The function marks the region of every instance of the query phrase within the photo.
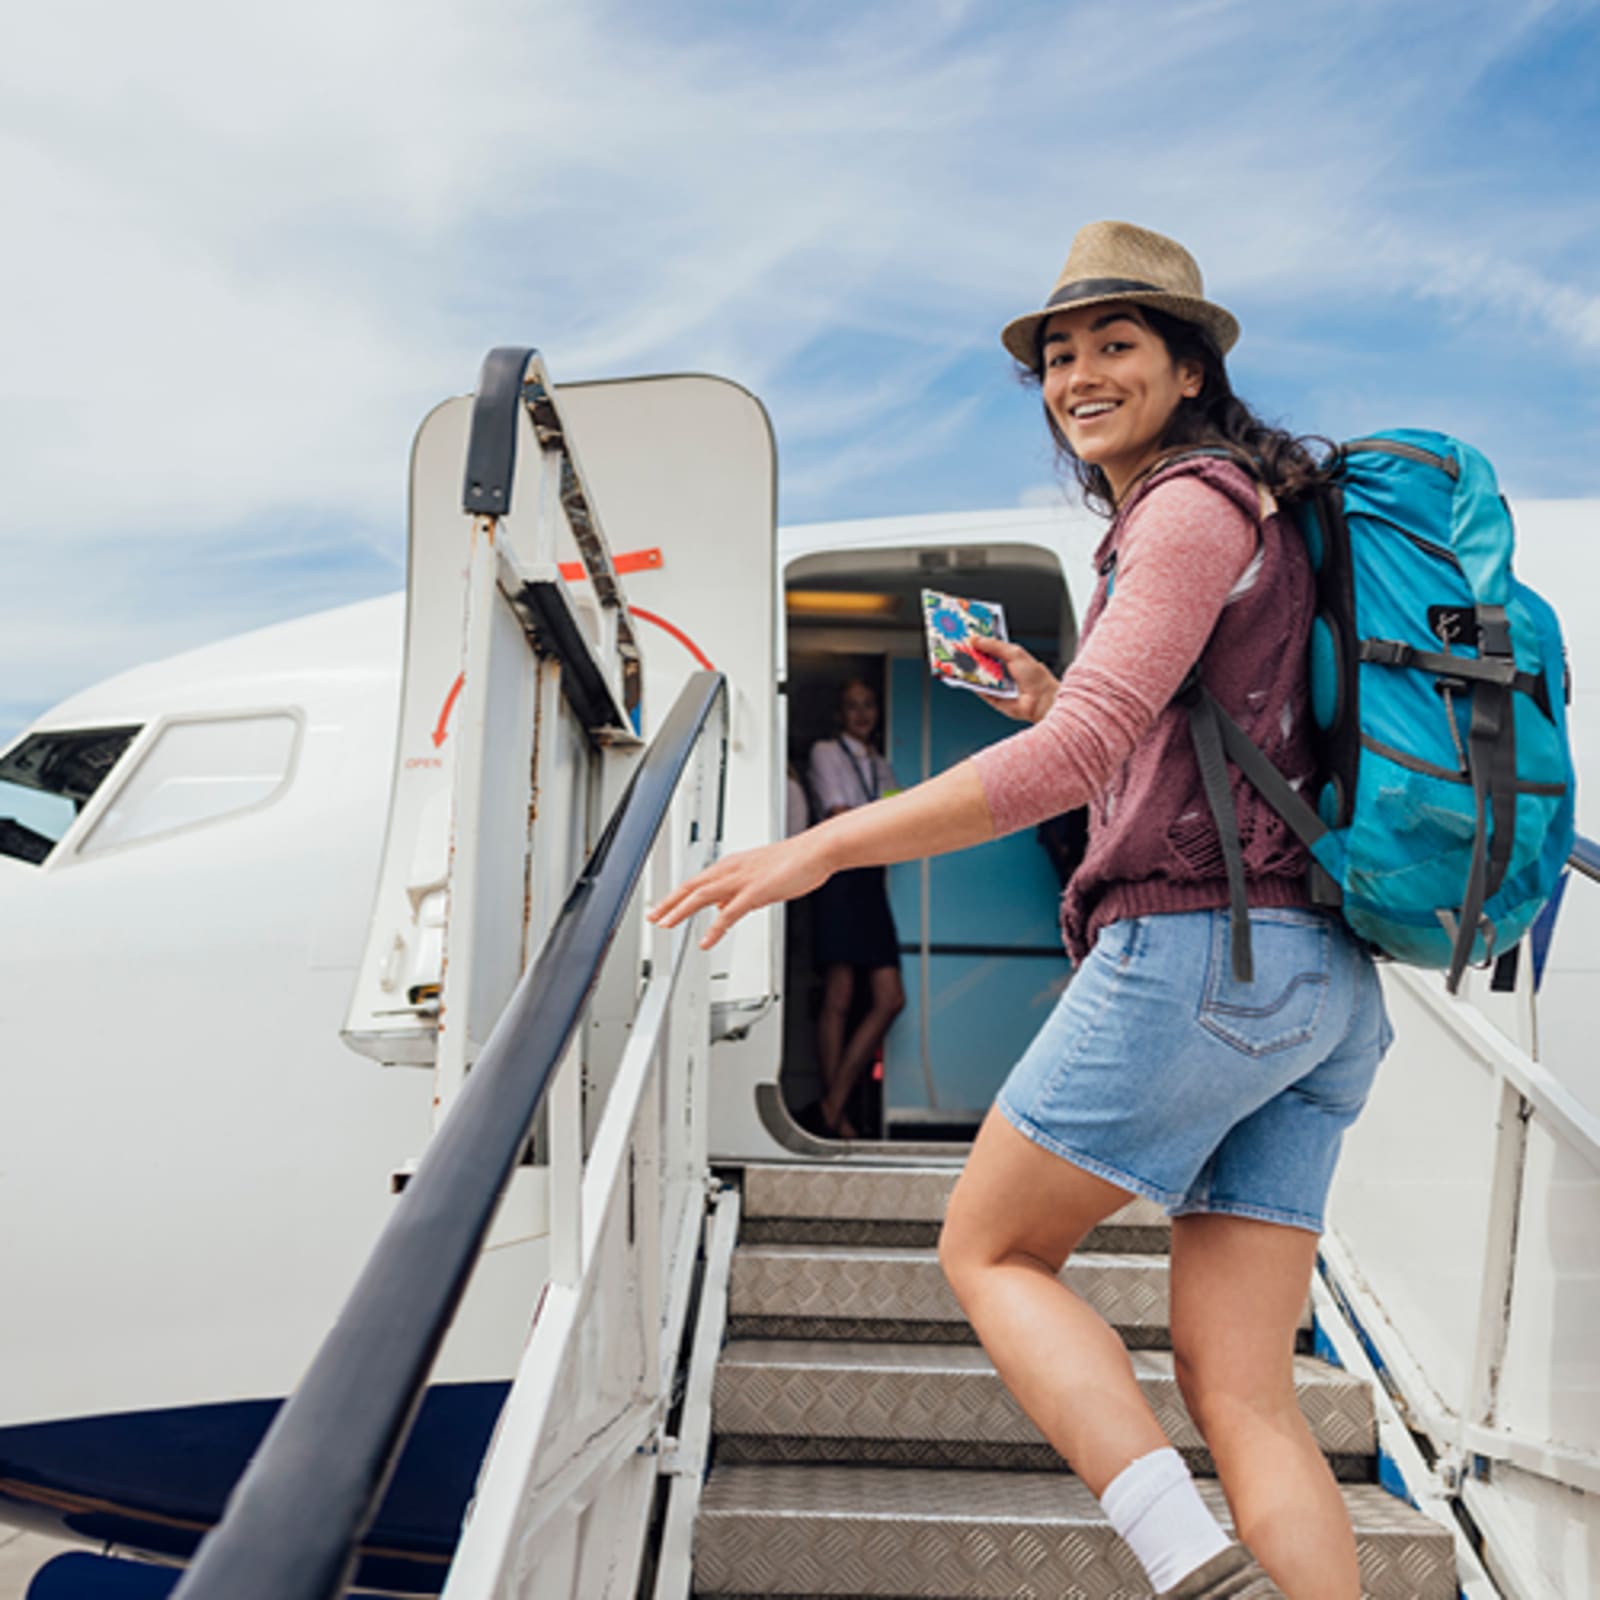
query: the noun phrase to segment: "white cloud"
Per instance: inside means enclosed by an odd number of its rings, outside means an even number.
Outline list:
[[[643,9],[535,4],[222,6],[160,0],[150,7],[37,7],[0,83],[9,104],[5,172],[30,248],[6,254],[0,288],[31,315],[13,333],[5,418],[19,449],[3,490],[6,526],[46,519],[70,480],[80,522],[176,531],[279,502],[366,506],[395,494],[397,443],[430,397],[469,385],[481,342],[530,334],[558,351],[557,375],[679,362],[725,367],[765,390],[822,331],[861,322],[907,343],[906,382],[927,377],[929,352],[988,340],[982,308],[1046,286],[1073,223],[1093,214],[1138,213],[1193,238],[1216,283],[1238,294],[1354,289],[1375,276],[1360,193],[1390,158],[1395,125],[1436,82],[1373,66],[1378,112],[1350,100],[1348,70],[1397,26],[1392,7],[1341,7],[1341,27],[1309,49],[1305,15],[1240,4],[1178,4],[1131,40],[1126,15],[1093,5],[970,36],[966,8],[871,7],[828,34],[774,44],[660,35]],[[1466,7],[1453,32],[1487,58],[1523,21],[1499,2]],[[1458,47],[1451,78],[1469,84],[1476,68]],[[1411,24],[1428,38],[1428,7]]]
[[[843,443],[803,471],[791,475],[792,487],[803,496],[816,499],[830,490],[868,476],[893,474],[896,470],[957,446],[981,403],[977,396],[969,396],[933,412],[926,411],[900,422],[890,419],[885,425],[848,443]],[[920,505],[911,509],[928,510],[937,508]]]
[[[0,555],[40,565],[36,596],[51,622],[22,649],[8,609],[0,669],[14,674],[56,647],[104,668],[115,652],[87,647],[71,596],[112,535],[133,564],[171,561],[179,597],[184,545],[226,527],[305,519],[398,555],[409,435],[431,403],[468,387],[490,343],[538,341],[558,378],[674,368],[727,371],[769,400],[784,444],[804,447],[791,489],[837,494],[947,452],[973,397],[941,391],[958,364],[993,350],[999,322],[1047,288],[1078,222],[1127,215],[1190,241],[1219,297],[1243,309],[1426,293],[1460,311],[1523,304],[1600,350],[1596,299],[1540,262],[1537,228],[1493,229],[1423,190],[1470,177],[1410,164],[1419,135],[1552,10],[1491,0],[1397,8],[1375,0],[1278,8],[1248,0],[1193,0],[1131,11],[1091,3],[1001,10],[966,4],[724,8],[714,23],[640,4],[507,0],[238,4],[236,0],[69,1],[27,9],[0,64],[0,170],[13,246],[0,257],[0,293],[13,312],[0,339]],[[811,376],[807,359],[827,340],[872,352],[852,378]],[[171,607],[142,611],[117,649],[158,651]]]
[[[1025,509],[1056,509],[1071,498],[1063,483],[1053,482],[1028,485],[1021,490],[1017,498],[1017,505]]]
[[[1560,282],[1533,267],[1478,252],[1440,254],[1435,258],[1423,292],[1428,297],[1446,302],[1464,318],[1490,311],[1508,315],[1568,339],[1585,350],[1600,352],[1600,293]]]

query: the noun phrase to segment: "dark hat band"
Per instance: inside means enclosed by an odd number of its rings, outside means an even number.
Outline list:
[[[1174,292],[1155,284],[1137,280],[1114,278],[1097,278],[1075,281],[1056,290],[1046,302],[1046,310],[1078,301],[1127,293],[1154,293],[1170,294]]]

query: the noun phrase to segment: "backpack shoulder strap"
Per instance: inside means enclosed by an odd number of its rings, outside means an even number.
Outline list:
[[[1238,467],[1259,484],[1261,477],[1259,467],[1252,459],[1240,451],[1224,446],[1203,446],[1198,445],[1178,450],[1171,454],[1160,457],[1142,470],[1128,486],[1120,502],[1125,505],[1136,489],[1141,488],[1147,480],[1178,464],[1201,459],[1212,459],[1230,463]]]
[[[1313,853],[1313,897],[1320,903],[1338,904],[1338,888],[1315,857],[1316,847],[1330,829],[1201,682],[1197,671],[1192,671],[1179,692],[1178,700],[1186,706],[1204,790],[1218,832],[1229,890],[1232,971],[1236,981],[1250,983],[1254,977],[1241,842],[1225,757],[1230,759]]]

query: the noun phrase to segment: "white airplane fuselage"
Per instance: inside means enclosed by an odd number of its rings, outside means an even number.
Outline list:
[[[173,722],[287,717],[288,775],[270,796],[202,822],[88,850],[129,759],[125,758],[42,864],[0,855],[0,1289],[0,1517],[176,1558],[190,1553],[279,1402],[295,1385],[395,1202],[392,1178],[426,1146],[432,1124],[432,1072],[377,1064],[340,1041],[372,912],[394,768],[405,598],[398,594],[260,631],[124,674],[57,706],[28,731],[137,727],[134,755]],[[435,1373],[432,1393],[373,1540],[405,1552],[385,1576],[399,1587],[427,1587],[442,1575],[466,1495],[526,1331],[530,1254],[518,1244],[488,1254]],[[1079,600],[1086,596],[1093,525],[1065,512],[922,518],[791,531],[780,542],[781,567],[824,556],[1011,540],[1054,552]],[[1600,568],[1577,538],[1596,506],[1519,507],[1527,564],[1568,618],[1579,669],[1578,737],[1594,726],[1582,672],[1600,610]],[[1560,945],[1551,972],[1580,986],[1592,961]],[[723,1155],[750,1155],[755,1135],[733,1131]],[[648,649],[677,653],[680,643],[654,632]],[[777,718],[774,684],[759,715]],[[771,1051],[750,1073],[773,1073]],[[697,640],[715,658],[717,637]]]

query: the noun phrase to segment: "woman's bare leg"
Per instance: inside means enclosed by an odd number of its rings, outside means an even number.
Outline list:
[[[869,974],[871,1007],[851,1035],[838,1061],[836,1072],[822,1106],[822,1116],[831,1126],[842,1124],[844,1107],[854,1089],[861,1072],[872,1058],[894,1020],[906,1004],[903,985],[898,967],[873,968]]]
[[[1241,1539],[1291,1600],[1360,1600],[1355,1538],[1339,1488],[1300,1410],[1293,1382],[1294,1335],[1308,1295],[1318,1240],[1308,1231],[1238,1217],[1193,1214],[1173,1224],[1171,1323],[1179,1386],[1213,1456]]]
[[[832,1131],[853,1137],[854,1130],[842,1128],[838,1112],[830,1113],[844,1049],[844,1036],[854,989],[854,970],[850,965],[836,963],[827,965],[824,974],[822,1001],[817,1022],[818,1061],[823,1084],[822,1115],[825,1123]]]
[[[1069,1254],[1098,1222],[1129,1200],[1128,1192],[1049,1153],[1015,1130],[998,1109],[990,1109],[950,1201],[938,1249],[945,1274],[1003,1381],[1035,1424],[1097,1497],[1129,1463],[1169,1443],[1135,1380],[1127,1352],[1116,1332],[1057,1276]]]

